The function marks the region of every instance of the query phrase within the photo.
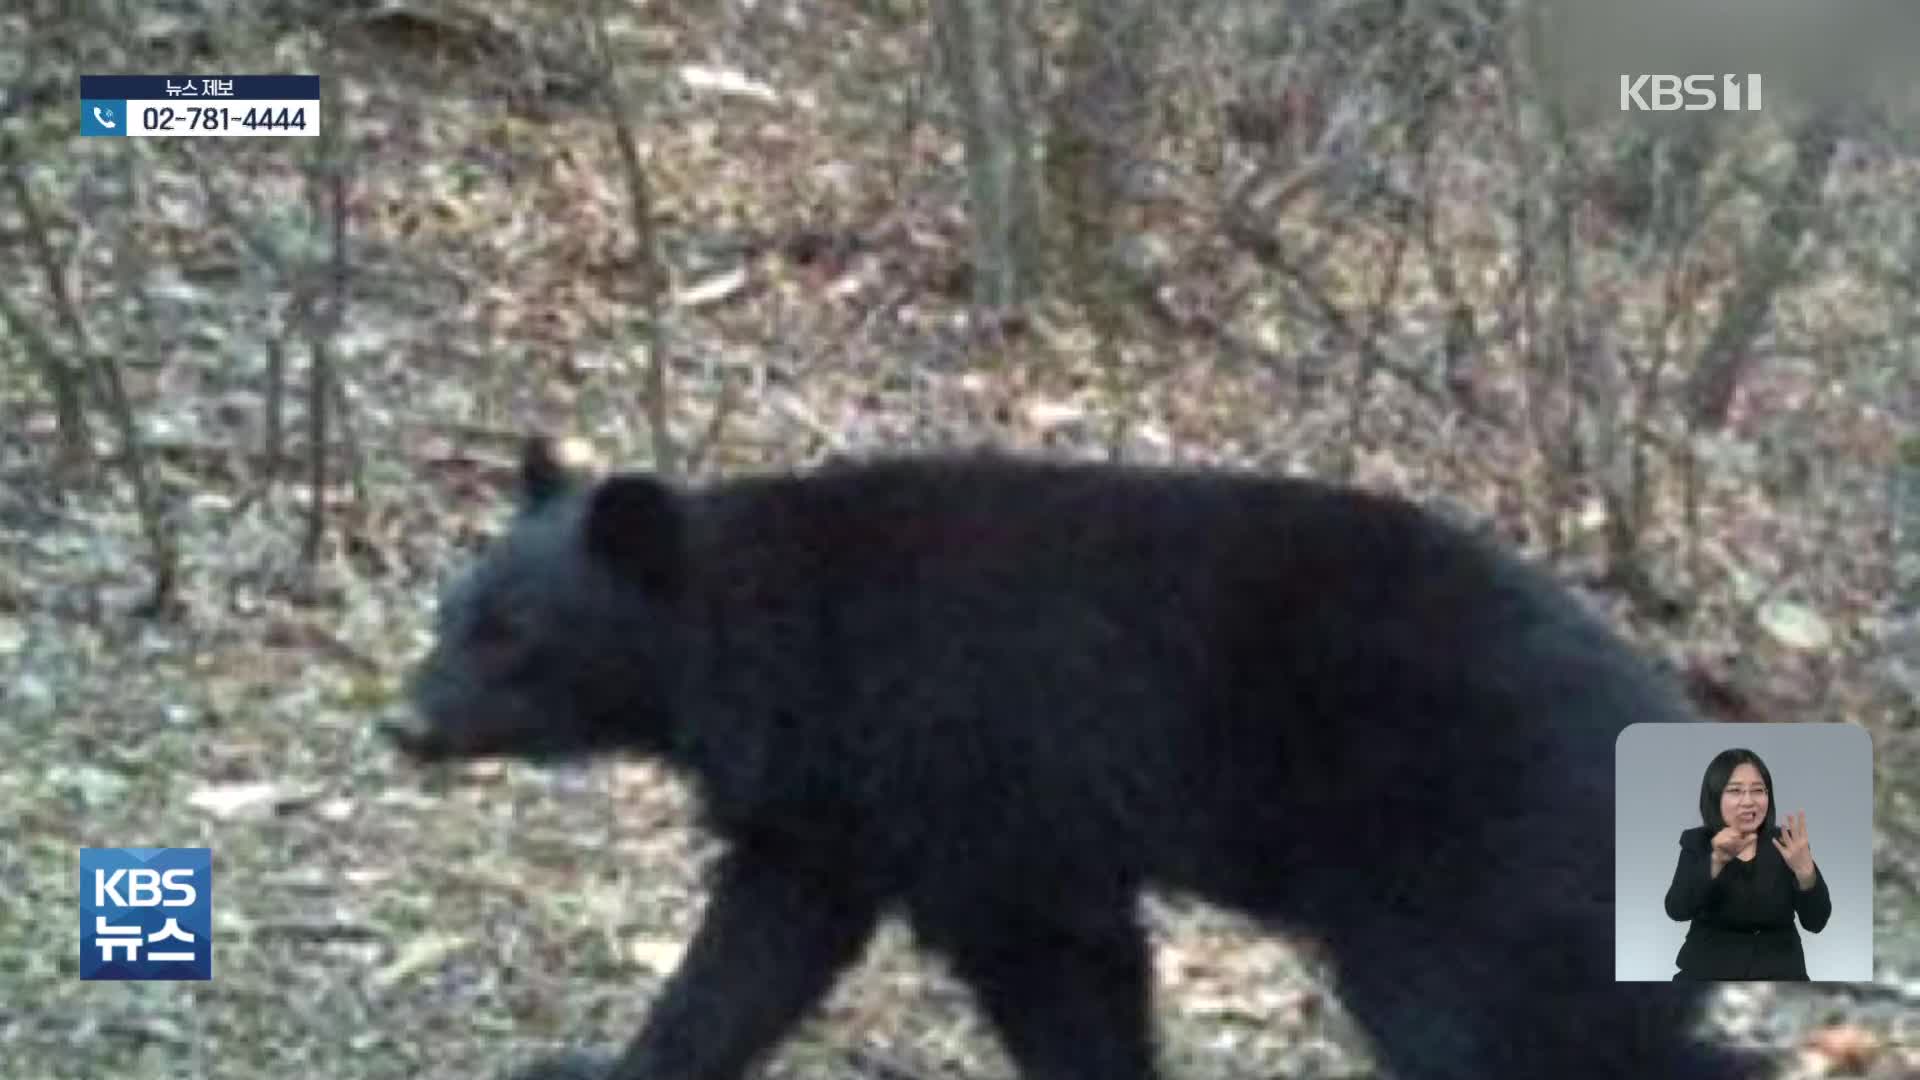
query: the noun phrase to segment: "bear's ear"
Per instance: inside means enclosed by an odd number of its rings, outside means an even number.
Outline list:
[[[524,509],[536,508],[571,487],[574,481],[573,475],[557,456],[551,439],[543,435],[533,435],[526,439],[522,447],[519,468],[519,499]]]
[[[658,595],[671,597],[682,577],[684,548],[684,522],[678,497],[672,489],[652,476],[636,473],[610,475],[597,485],[590,496],[583,524],[587,554]]]

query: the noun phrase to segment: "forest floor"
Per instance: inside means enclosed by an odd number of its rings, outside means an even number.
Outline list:
[[[426,639],[436,588],[500,521],[518,436],[533,427],[575,438],[605,464],[647,460],[642,350],[619,282],[629,240],[628,193],[605,114],[532,33],[500,35],[506,15],[441,22],[390,15],[352,30],[335,71],[349,116],[352,292],[336,352],[354,451],[339,455],[318,562],[299,561],[309,487],[259,478],[266,338],[288,291],[256,246],[300,234],[306,201],[301,158],[282,140],[192,140],[146,158],[143,228],[164,348],[124,360],[181,551],[180,613],[158,621],[128,615],[148,584],[145,545],[122,479],[54,484],[50,411],[28,365],[0,366],[0,884],[0,1072],[10,1078],[489,1078],[558,1046],[616,1047],[629,1037],[698,918],[710,845],[694,828],[685,788],[644,763],[555,770],[492,762],[422,777],[371,733]],[[1116,386],[1094,369],[1086,329],[1056,310],[996,345],[966,327],[964,199],[956,138],[906,123],[891,93],[924,68],[925,31],[871,14],[886,5],[807,5],[804,22],[761,13],[747,35],[735,5],[652,5],[616,20],[649,90],[639,130],[677,300],[670,342],[673,429],[685,444],[717,429],[702,475],[880,449],[981,442],[1093,456],[1125,417],[1124,455],[1349,476],[1482,518],[1537,555],[1538,455],[1515,430],[1465,423],[1419,387],[1383,378],[1356,412],[1344,368],[1227,363],[1212,342],[1163,330],[1128,360],[1137,377]],[[1920,733],[1861,627],[1881,597],[1885,503],[1861,494],[1884,482],[1895,439],[1880,403],[1785,361],[1758,369],[1721,443],[1735,452],[1788,434],[1822,468],[1811,489],[1777,499],[1766,475],[1728,466],[1702,492],[1710,571],[1683,626],[1651,624],[1603,589],[1586,595],[1663,661],[1743,680],[1740,695],[1768,719],[1816,718],[1867,726],[1876,747],[1876,981],[1869,986],[1726,987],[1712,1021],[1722,1036],[1774,1047],[1787,1076],[1920,1074]],[[1274,935],[1207,907],[1163,896],[1151,903],[1168,1073],[1191,1080],[1373,1075],[1312,942]],[[1004,1076],[1010,1071],[960,985],[894,926],[766,1069],[777,1078]],[[211,846],[217,859],[216,978],[210,983],[81,983],[73,969],[77,847]],[[63,228],[112,166],[113,140],[73,139],[66,96],[48,106],[32,177]],[[316,71],[312,37],[292,28],[176,69]],[[1722,580],[1746,573],[1794,580],[1795,612],[1755,639]],[[1645,557],[1669,573],[1693,550],[1668,487],[1656,502]],[[1563,544],[1556,566],[1575,585],[1592,582],[1600,548],[1591,528]],[[1811,311],[1854,288],[1843,268],[1815,267],[1794,294]],[[1478,390],[1497,413],[1515,401],[1517,375],[1489,359]],[[1174,203],[1157,226],[1198,251],[1208,222]],[[84,248],[74,272],[102,291],[109,259]],[[28,264],[4,286],[54,312]],[[306,410],[297,386],[286,416],[296,459]],[[226,191],[235,220],[208,214],[201,184]],[[1802,635],[1809,614],[1839,633]]]

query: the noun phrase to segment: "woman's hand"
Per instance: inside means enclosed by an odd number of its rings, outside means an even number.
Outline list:
[[[1807,834],[1806,815],[1803,810],[1795,814],[1788,815],[1780,831],[1780,836],[1771,840],[1803,889],[1811,887],[1816,879],[1816,874]]]
[[[1748,845],[1751,839],[1750,835],[1732,827],[1727,827],[1716,833],[1712,839],[1712,853],[1715,858],[1723,862],[1737,858]]]
[[[1722,829],[1712,837],[1710,857],[1710,877],[1716,877],[1727,864],[1737,858],[1752,840],[1751,836],[1731,827]]]

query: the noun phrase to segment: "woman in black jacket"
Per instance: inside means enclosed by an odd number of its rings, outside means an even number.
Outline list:
[[[1699,800],[1703,826],[1685,830],[1680,837],[1681,854],[1664,904],[1671,919],[1692,922],[1678,957],[1676,980],[1808,980],[1805,959],[1793,916],[1809,933],[1819,933],[1832,913],[1828,887],[1809,851],[1804,811],[1788,817],[1785,827],[1775,827],[1771,775],[1760,758],[1748,749],[1730,749],[1717,754],[1706,769]]]

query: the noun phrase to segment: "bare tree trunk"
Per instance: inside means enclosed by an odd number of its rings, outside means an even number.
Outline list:
[[[1839,125],[1837,111],[1823,108],[1808,116],[1795,136],[1795,166],[1769,216],[1766,229],[1740,263],[1748,268],[1721,313],[1687,387],[1693,422],[1702,429],[1714,429],[1723,424],[1740,380],[1752,354],[1751,344],[1761,331],[1774,295],[1787,279],[1799,240],[1815,224],[1822,187],[1837,147]]]
[[[619,76],[618,65],[607,31],[609,5],[602,0],[587,0],[582,6],[583,27],[593,53],[598,92],[606,109],[627,188],[638,299],[646,323],[648,363],[644,373],[644,408],[649,421],[655,469],[664,477],[677,478],[691,469],[707,447],[682,448],[675,438],[671,424],[672,387],[668,368],[671,270],[662,256],[655,221],[655,197],[651,180],[641,160],[634,111]],[[716,407],[714,439],[727,409]]]
[[[1920,435],[1909,435],[1902,443],[1892,477],[1894,595],[1897,610],[1920,619]]]
[[[1022,45],[1014,0],[943,0],[935,10],[944,71],[964,122],[974,240],[973,290],[976,304],[989,311],[1008,312],[1022,305],[1036,291],[1041,277],[1037,188],[1032,168],[1030,111],[1019,61]]]
[[[1909,429],[1900,443],[1892,479],[1891,513],[1893,592],[1897,611],[1914,621],[1916,631],[1920,631],[1920,432]],[[1900,320],[1901,339],[1911,344],[1920,336],[1920,312],[1909,305]],[[1910,274],[1920,275],[1920,214],[1916,214],[1912,222],[1916,229],[1910,242],[1907,263]],[[1906,414],[1910,421],[1920,416],[1920,386],[1909,385]],[[1920,360],[1920,348],[1908,343],[1899,353],[1907,371],[1913,371]],[[1920,654],[1913,659],[1920,664]]]
[[[328,423],[335,399],[329,387],[339,377],[332,347],[346,316],[350,270],[346,237],[348,142],[340,128],[345,119],[336,97],[322,100],[320,144],[306,176],[313,223],[327,222],[331,229],[326,283],[327,304],[315,303],[309,329],[308,437],[310,500],[301,557],[308,566],[317,563],[324,534],[328,447],[332,440]]]
[[[1076,11],[1078,25],[1066,63],[1067,85],[1052,119],[1048,167],[1051,204],[1064,231],[1063,283],[1095,334],[1096,363],[1106,377],[1115,421],[1109,448],[1116,456],[1124,443],[1129,383],[1118,352],[1127,314],[1126,287],[1114,250],[1129,171],[1136,167],[1135,151],[1148,127],[1148,101],[1153,5],[1143,0],[1079,0]]]
[[[79,465],[92,457],[92,440],[83,399],[84,373],[70,366],[23,310],[9,303],[0,308],[0,322],[11,327],[33,363],[39,367],[54,405],[62,459],[66,465]],[[11,135],[0,132],[0,165],[4,165],[4,179],[25,222],[27,242],[31,243],[56,308],[76,343],[83,336],[77,328],[78,310],[69,294],[48,232],[30,188],[18,146]]]
[[[994,66],[1006,91],[1007,148],[1011,165],[1009,195],[1013,209],[1013,240],[1016,265],[1020,267],[1021,285],[1029,291],[1038,288],[1044,275],[1046,250],[1042,231],[1041,186],[1034,159],[1035,124],[1027,69],[1022,65],[1025,23],[1022,6],[1032,0],[991,0],[1000,31],[994,35]]]
[[[149,470],[143,441],[117,356],[100,352],[91,358],[102,395],[121,435],[125,456],[125,470],[135,498],[137,514],[154,559],[154,585],[140,613],[155,616],[174,614],[177,604],[178,552],[160,504],[160,491]],[[129,213],[117,236],[116,253],[121,286],[134,300],[140,342],[145,343],[149,361],[158,359],[158,334],[153,309],[146,287],[148,268],[144,246],[133,230],[146,217],[137,144],[120,157]]]

